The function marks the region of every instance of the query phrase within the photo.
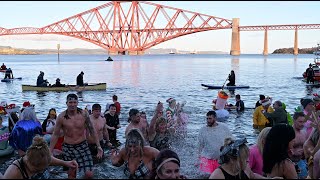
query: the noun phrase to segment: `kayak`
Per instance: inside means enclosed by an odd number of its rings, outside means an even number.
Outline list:
[[[239,85],[237,86],[224,86],[224,89],[234,90],[235,89],[250,88],[249,86]],[[203,84],[200,85],[206,87],[209,89],[222,89],[222,86],[218,86]]]
[[[10,82],[14,80],[21,80],[23,78],[21,77],[17,77],[19,78],[8,79],[10,78],[2,79],[1,82]]]
[[[95,84],[91,84],[84,86],[71,85],[67,85],[64,87],[52,87],[54,86],[41,87],[30,85],[22,85],[22,91],[58,91],[83,91],[102,90],[106,90],[106,83],[97,83]]]

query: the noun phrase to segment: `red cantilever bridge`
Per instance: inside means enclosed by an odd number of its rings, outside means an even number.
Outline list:
[[[161,43],[175,38],[194,33],[212,30],[227,29],[232,29],[231,55],[240,55],[240,31],[265,31],[264,54],[268,54],[267,41],[267,32],[270,30],[295,30],[295,54],[298,54],[297,39],[297,34],[298,30],[309,29],[320,29],[320,24],[290,25],[275,25],[253,26],[239,26],[239,21],[238,17],[231,20],[203,14],[166,6],[144,1],[112,1],[86,11],[64,19],[49,25],[40,28],[30,27],[25,27],[9,29],[0,27],[0,36],[9,35],[42,34],[50,34],[63,35],[76,38],[90,42],[107,50],[111,54],[143,54],[145,50]]]

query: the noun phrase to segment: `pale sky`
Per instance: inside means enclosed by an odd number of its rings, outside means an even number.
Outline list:
[[[191,11],[227,19],[240,18],[240,26],[251,25],[305,24],[320,24],[319,10],[320,2],[314,1],[258,1],[256,2],[248,1],[151,1],[154,3]],[[0,1],[0,27],[6,28],[33,27],[39,28],[56,22],[111,1],[11,1]],[[152,48],[175,48],[179,50],[198,51],[220,51],[229,52],[231,47],[231,29],[225,30],[217,30],[195,33],[164,42]],[[88,42],[60,35],[17,35],[15,36],[0,36],[0,46],[11,46],[16,48],[39,49],[56,49],[58,43],[61,43],[61,49],[83,48],[100,48],[100,47]],[[264,35],[264,31],[240,31],[240,45],[241,53],[246,53],[261,54],[263,50]],[[271,53],[278,48],[282,48],[293,47],[294,39],[294,30],[287,31],[269,31],[268,35],[269,53]],[[318,30],[302,30],[298,31],[298,47],[303,48],[314,47],[320,40],[320,29]],[[155,10],[151,6],[146,6],[146,12]]]

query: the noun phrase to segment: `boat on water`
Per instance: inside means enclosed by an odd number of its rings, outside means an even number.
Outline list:
[[[0,72],[6,72],[6,70],[4,69],[0,69]]]
[[[170,54],[174,54],[176,53],[171,50],[169,53]]]
[[[314,62],[314,64],[309,63],[312,65],[312,69],[314,70],[314,80],[319,82],[320,80],[320,66],[319,68],[320,62],[320,45],[318,42],[317,47],[313,54],[315,55]],[[305,71],[302,75],[305,81],[307,78],[307,76]]]
[[[107,58],[108,59],[104,61],[113,61],[113,60],[110,56]]]
[[[106,83],[96,83],[94,84],[90,84],[83,86],[71,85],[67,85],[64,87],[55,87],[53,86],[41,87],[30,85],[22,85],[22,91],[36,91],[40,92],[49,91],[91,91],[106,90],[107,87]]]
[[[238,86],[224,86],[224,89],[232,90],[237,89],[250,88],[250,86],[240,85],[236,85]],[[201,84],[201,86],[207,87],[209,89],[222,89],[222,86],[218,86],[205,84]]]
[[[11,82],[15,80],[20,80],[23,78],[21,77],[17,77],[19,78],[15,78],[9,79],[11,78],[1,79],[1,82]]]
[[[316,50],[312,53],[315,55],[314,61],[316,65],[320,65],[320,45],[318,42]]]

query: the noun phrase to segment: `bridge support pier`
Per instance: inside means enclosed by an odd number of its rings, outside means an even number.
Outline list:
[[[143,51],[128,51],[128,55],[144,55],[145,52]]]
[[[239,18],[233,18],[232,21],[232,37],[231,48],[230,55],[236,56],[240,55],[240,39],[239,22]]]
[[[294,46],[294,52],[293,53],[294,55],[298,55],[298,30],[296,27],[295,31]]]
[[[125,55],[126,54],[125,51],[111,50],[109,50],[108,53],[110,55]]]
[[[264,46],[263,55],[266,56],[268,55],[268,31],[266,27],[264,37]]]

